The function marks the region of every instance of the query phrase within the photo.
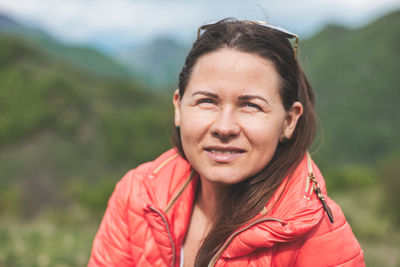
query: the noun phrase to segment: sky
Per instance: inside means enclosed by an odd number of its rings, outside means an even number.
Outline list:
[[[228,1],[224,0],[215,1],[207,0],[76,0],[0,0],[0,13],[10,15],[18,20],[46,31],[65,42],[81,44],[91,44],[107,50],[111,50],[149,41],[159,35],[167,35],[175,37],[184,42],[191,43],[196,33],[198,26],[227,17],[235,17],[241,19],[263,20],[285,28],[302,36],[306,37],[311,35],[328,23],[334,23],[352,27],[357,27],[367,23],[380,16],[393,10],[400,8],[400,0],[381,0],[377,1],[365,0],[262,0],[258,1],[232,0]]]

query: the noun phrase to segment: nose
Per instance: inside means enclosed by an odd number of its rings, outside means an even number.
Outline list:
[[[222,110],[218,113],[217,117],[212,125],[210,129],[213,136],[219,139],[223,142],[226,142],[231,140],[238,136],[240,132],[240,127],[235,118],[235,115],[232,109],[228,108]]]

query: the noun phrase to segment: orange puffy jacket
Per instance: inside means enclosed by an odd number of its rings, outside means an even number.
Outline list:
[[[94,241],[89,266],[180,266],[180,251],[189,223],[198,178],[187,161],[180,157],[175,149],[171,149],[152,162],[146,163],[127,173],[117,186],[109,201],[108,207]],[[269,203],[278,202],[268,214],[263,211],[253,220],[233,233],[214,257],[208,266],[364,266],[363,252],[343,214],[339,206],[327,197],[327,201],[333,213],[335,223],[331,223],[320,201],[313,190],[313,183],[309,177],[309,170],[311,166],[324,196],[327,196],[324,181],[316,165],[310,161],[308,168],[306,155],[290,178],[284,182]],[[272,208],[270,203],[265,210]]]

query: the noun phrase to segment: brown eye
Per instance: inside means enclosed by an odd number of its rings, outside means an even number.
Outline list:
[[[244,102],[242,106],[249,109],[255,110],[262,111],[262,109],[259,105],[249,102]]]
[[[204,104],[202,103],[209,104],[215,104],[215,101],[212,99],[208,98],[204,98],[202,99],[198,99],[200,100],[196,101],[196,104]]]

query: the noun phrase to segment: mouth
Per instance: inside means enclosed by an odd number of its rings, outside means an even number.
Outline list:
[[[218,163],[229,163],[237,159],[243,155],[246,151],[243,149],[238,148],[234,147],[206,147],[204,149],[211,160]]]
[[[205,149],[206,151],[218,154],[231,154],[240,153],[244,153],[244,150],[228,150],[222,149],[224,150],[218,149]]]

